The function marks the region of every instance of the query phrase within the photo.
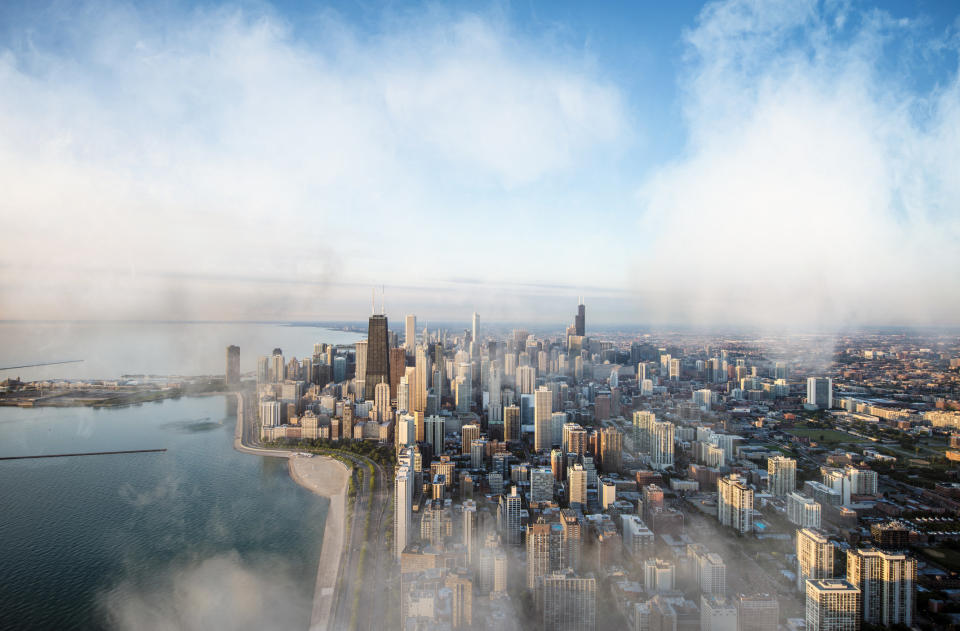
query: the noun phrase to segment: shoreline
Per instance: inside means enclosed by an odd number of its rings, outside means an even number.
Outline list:
[[[351,471],[339,460],[321,455],[301,456],[292,451],[256,448],[243,444],[244,417],[243,393],[237,393],[237,421],[234,438],[234,448],[242,453],[254,455],[287,458],[289,475],[293,481],[313,493],[329,499],[329,507],[325,520],[322,545],[318,564],[309,629],[320,631],[327,629],[332,620],[337,581],[345,548],[346,510],[347,489]]]

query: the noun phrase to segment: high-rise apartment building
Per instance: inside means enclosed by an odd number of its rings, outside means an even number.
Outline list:
[[[674,435],[675,429],[673,424],[669,422],[654,421],[651,428],[650,437],[651,442],[650,457],[650,464],[653,469],[661,470],[674,467]]]
[[[472,445],[474,440],[479,438],[481,430],[480,426],[476,424],[468,424],[461,427],[461,453],[465,455],[470,455]]]
[[[549,452],[552,446],[552,430],[551,426],[552,406],[552,393],[547,387],[542,386],[536,390],[534,397],[534,424],[535,434],[534,447],[537,452]]]
[[[500,497],[499,510],[499,518],[502,537],[504,542],[511,545],[518,545],[521,539],[522,529],[521,515],[522,499],[518,492],[517,487],[514,485],[511,489],[509,494]]]
[[[567,423],[563,426],[562,443],[562,449],[565,454],[575,453],[581,456],[587,452],[588,435],[585,429],[577,423]]]
[[[768,459],[768,485],[770,493],[781,498],[795,491],[796,485],[796,460],[788,457],[778,455]]]
[[[394,512],[394,550],[396,558],[400,558],[403,551],[410,542],[412,533],[412,512],[414,481],[414,474],[412,466],[403,465],[397,471],[395,479]]]
[[[813,499],[798,492],[793,492],[786,495],[787,503],[787,517],[790,522],[802,528],[809,528],[818,529],[821,525],[821,505]]]
[[[811,579],[805,583],[806,604],[805,631],[860,631],[860,589],[843,579]]]
[[[912,626],[915,603],[916,581],[916,560],[902,553],[890,553],[871,548],[847,550],[847,580],[861,591],[862,618],[864,622],[885,627],[897,625]]]
[[[540,581],[542,586],[543,619],[544,629],[554,631],[596,631],[596,580],[592,577],[586,578],[578,577],[570,568],[544,576]]]
[[[797,563],[797,590],[805,590],[804,586],[807,580],[831,579],[834,575],[834,545],[822,532],[809,528],[805,528],[797,531],[796,551]]]
[[[431,373],[431,363],[428,348],[422,345],[416,347],[415,356],[415,377],[413,387],[413,410],[425,413],[426,409]]]
[[[357,400],[363,400],[365,397],[368,348],[369,347],[368,340],[362,340],[355,343],[355,391]]]
[[[527,587],[532,590],[537,587],[538,579],[554,571],[563,569],[564,563],[563,527],[558,523],[546,523],[541,516],[537,523],[528,525],[526,533],[527,575]]]
[[[832,378],[809,377],[807,380],[807,404],[815,406],[819,409],[831,409],[833,400]]]
[[[753,531],[753,514],[754,492],[747,484],[745,479],[741,476],[736,474],[732,474],[718,480],[718,518],[721,525],[733,528],[735,532],[741,535],[747,534]]]
[[[520,408],[515,405],[511,405],[503,407],[504,440],[519,440],[521,429]]]
[[[623,435],[620,431],[614,427],[604,427],[600,433],[600,466],[602,471],[606,473],[619,473],[622,469],[622,457]]]
[[[633,439],[634,449],[641,454],[649,454],[651,447],[652,426],[656,419],[655,414],[649,411],[642,410],[633,412]]]
[[[587,473],[582,464],[576,463],[568,472],[568,492],[569,496],[568,501],[571,508],[584,510],[587,506],[587,490],[588,478]]]
[[[530,503],[553,502],[554,473],[550,467],[535,467],[530,469]]]

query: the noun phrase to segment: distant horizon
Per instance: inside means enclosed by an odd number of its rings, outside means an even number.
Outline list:
[[[854,334],[861,331],[892,331],[901,332],[918,331],[960,334],[960,324],[861,324],[845,326],[823,326],[817,327],[756,325],[748,324],[718,324],[710,326],[690,323],[591,323],[588,316],[587,338],[591,329],[605,332],[638,331],[647,330],[653,332],[683,331],[710,334],[729,332],[744,333],[774,333],[830,335]],[[234,320],[220,319],[198,320],[150,319],[0,319],[0,324],[188,324],[262,324],[324,328],[333,328],[346,326],[364,328],[369,323],[365,320],[287,320],[283,319],[261,320]],[[551,328],[559,331],[565,329],[570,323],[533,322],[516,320],[504,321],[485,321],[481,312],[481,331],[487,325],[498,329],[528,327],[540,330]],[[432,330],[442,328],[452,332],[454,327],[470,328],[470,320],[422,320],[419,314],[413,313],[417,318],[417,333],[423,330],[423,322]],[[403,332],[403,319],[407,314],[392,317],[387,314],[391,330]]]

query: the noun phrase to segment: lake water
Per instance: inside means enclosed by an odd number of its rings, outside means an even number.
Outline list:
[[[168,448],[162,453],[0,461],[0,629],[25,629],[303,629],[308,626],[318,559],[328,502],[297,485],[289,478],[285,460],[237,453],[232,446],[235,419],[224,396],[172,400],[119,409],[0,408],[0,456],[127,449]]]
[[[80,363],[0,371],[0,380],[18,376],[25,380],[60,379],[111,379],[126,374],[189,375],[223,374],[225,369],[225,348],[233,343],[241,348],[241,370],[255,372],[257,356],[270,354],[275,347],[281,348],[287,359],[293,356],[301,358],[312,355],[314,343],[351,344],[367,336],[348,332],[315,327],[265,323],[57,322],[34,322],[0,321],[0,368],[46,362],[82,359]]]

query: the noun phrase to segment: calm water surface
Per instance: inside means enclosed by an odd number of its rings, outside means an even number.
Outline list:
[[[289,479],[285,460],[240,454],[231,447],[235,420],[225,397],[178,399],[121,409],[32,409],[0,408],[0,456],[166,447],[165,453],[0,461],[0,629],[24,629],[299,628],[307,627],[328,500],[313,495]]]
[[[0,379],[19,376],[25,380],[61,379],[113,379],[125,374],[189,375],[223,374],[225,367],[225,350],[228,345],[238,345],[241,350],[241,370],[255,371],[257,356],[270,354],[273,348],[281,347],[287,359],[294,356],[301,358],[311,355],[314,343],[351,344],[367,336],[358,334],[315,327],[265,323],[101,322],[34,322],[0,321],[0,368],[46,362],[82,359],[81,363],[0,371]]]

